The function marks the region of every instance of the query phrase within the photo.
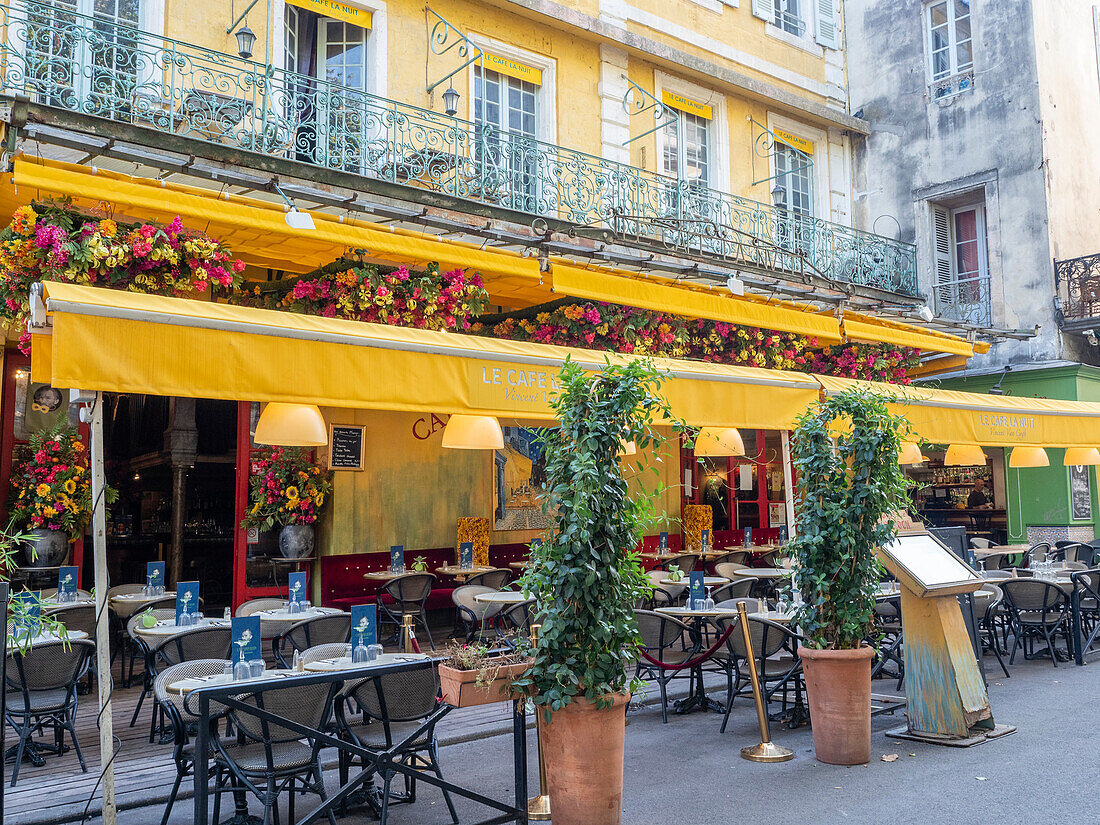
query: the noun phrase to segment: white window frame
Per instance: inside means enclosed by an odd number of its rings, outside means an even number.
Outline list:
[[[829,168],[829,145],[827,132],[769,111],[767,119],[767,128],[773,131],[777,129],[812,142],[814,146],[812,183],[813,187],[813,218],[831,219],[831,210]],[[769,174],[773,180],[768,182],[768,196],[758,200],[771,204],[770,190],[777,172],[774,153],[769,155]]]
[[[926,60],[926,74],[928,85],[933,86],[944,83],[962,75],[974,72],[974,10],[972,4],[969,16],[971,28],[971,61],[968,66],[960,68],[958,64],[957,45],[957,32],[954,0],[931,0],[931,2],[926,2],[922,9],[922,26],[925,44]],[[949,44],[948,48],[949,66],[947,73],[937,77],[934,73],[933,61],[932,26],[931,9],[944,1],[951,17],[947,27]]]
[[[715,90],[703,87],[678,77],[654,71],[655,98],[663,101],[663,93],[667,91],[710,106],[712,111],[708,133],[709,139],[708,154],[708,189],[730,194],[730,148],[725,95]],[[655,131],[656,143],[656,166],[658,173],[662,174],[661,159],[664,155],[666,140],[663,128]]]
[[[341,0],[344,4],[358,7],[370,12],[372,17],[368,37],[368,55],[366,93],[378,97],[387,97],[388,83],[388,57],[387,53],[388,31],[388,21],[387,4],[384,0]],[[296,68],[287,65],[284,46],[285,40],[285,0],[274,0],[272,11],[272,62],[285,71],[296,72]]]
[[[556,87],[556,69],[557,61],[553,58],[540,54],[482,35],[469,35],[472,42],[484,51],[538,69],[541,73],[541,79],[536,96],[536,140],[552,144],[557,144]],[[474,90],[475,91],[476,61],[467,68],[466,120],[475,122],[476,110]]]
[[[960,274],[958,266],[958,239],[956,231],[956,216],[962,212],[975,211],[975,217],[978,263],[978,274],[967,277],[967,283],[976,279],[980,298],[984,297],[988,305],[985,309],[988,318],[992,320],[992,282],[988,249],[987,204],[983,199],[952,206],[933,202],[931,206],[931,242],[933,273],[932,291],[934,296],[937,314],[942,314],[946,307],[957,307],[963,305],[958,301],[946,304],[940,298],[940,287],[952,287],[957,295],[960,284]],[[947,214],[948,248],[950,281],[940,283],[938,262],[941,256],[938,246],[938,235],[935,210],[941,209]]]

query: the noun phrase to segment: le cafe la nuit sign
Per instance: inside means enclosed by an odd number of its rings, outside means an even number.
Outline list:
[[[477,363],[470,366],[469,379],[470,401],[478,407],[497,410],[505,409],[520,412],[545,412],[549,410],[552,397],[559,390],[557,369],[548,369],[526,366]],[[446,418],[434,413],[417,419],[412,426],[413,436],[419,440],[427,440],[446,426]]]

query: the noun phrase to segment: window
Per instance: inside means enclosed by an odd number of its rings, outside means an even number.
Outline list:
[[[985,208],[983,204],[975,204],[954,208],[933,204],[932,209],[935,292],[937,312],[940,316],[956,320],[985,325],[991,324],[990,284],[986,240]]]
[[[474,121],[479,126],[476,149],[481,176],[480,187],[482,197],[498,200],[514,208],[529,212],[537,212],[537,188],[536,171],[538,156],[538,100],[540,87],[534,83],[484,68],[474,72]]]
[[[803,0],[774,0],[774,22],[777,28],[800,37],[805,32],[805,23],[800,13],[800,4]]]
[[[141,21],[141,0],[55,0],[45,3],[27,3],[27,14],[29,25],[26,34],[27,71],[43,101],[68,107],[78,102],[81,110],[91,114],[110,116],[130,110],[137,85],[138,54],[135,32]],[[83,37],[73,37],[58,33],[83,29]],[[92,19],[87,22],[76,15]]]
[[[971,29],[970,0],[942,0],[929,4],[925,9],[930,80],[936,97],[964,90],[972,84],[973,59]]]
[[[710,143],[711,121],[701,116],[675,109],[677,120],[669,123],[664,128],[664,141],[662,155],[664,173],[672,177],[685,180],[690,184],[702,188],[708,188],[710,180]]]
[[[812,184],[813,166],[807,155],[777,140],[774,146],[774,157],[776,185],[772,192],[775,204],[796,215],[810,217],[813,213],[813,197]]]

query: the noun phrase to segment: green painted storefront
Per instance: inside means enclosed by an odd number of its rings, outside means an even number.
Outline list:
[[[1070,468],[1063,466],[1063,449],[1047,448],[1051,466],[1040,468],[1014,469],[1008,467],[1007,450],[1004,463],[1008,542],[1013,543],[1028,542],[1027,526],[1068,526],[1085,529],[1089,535],[1075,538],[1090,539],[1100,531],[1096,467],[1088,467],[1088,480],[1091,492],[1088,518],[1073,518],[1071,513]],[[999,382],[1005,395],[1068,400],[1100,401],[1100,369],[1078,364],[1068,365],[1036,369],[1025,367],[1015,368],[1002,377],[1001,373],[928,380],[925,385],[985,394]]]

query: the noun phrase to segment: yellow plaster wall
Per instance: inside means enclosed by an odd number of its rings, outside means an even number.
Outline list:
[[[328,423],[365,425],[365,470],[335,472],[334,491],[318,535],[321,555],[335,555],[364,552],[388,552],[390,545],[401,544],[409,551],[454,546],[457,518],[464,516],[492,517],[493,459],[490,451],[445,450],[441,447],[442,425],[448,417],[441,413],[433,426],[431,416],[414,413],[326,408],[323,412]],[[657,478],[670,488],[655,506],[677,516],[679,512],[679,491],[674,488],[679,471],[675,451],[667,451],[663,461],[656,463],[660,474],[637,474],[632,456],[628,461],[635,477],[630,483],[633,490],[652,489]],[[526,542],[538,535],[535,531],[503,531],[490,533],[491,544]],[[503,422],[511,424],[538,426],[532,422]]]

